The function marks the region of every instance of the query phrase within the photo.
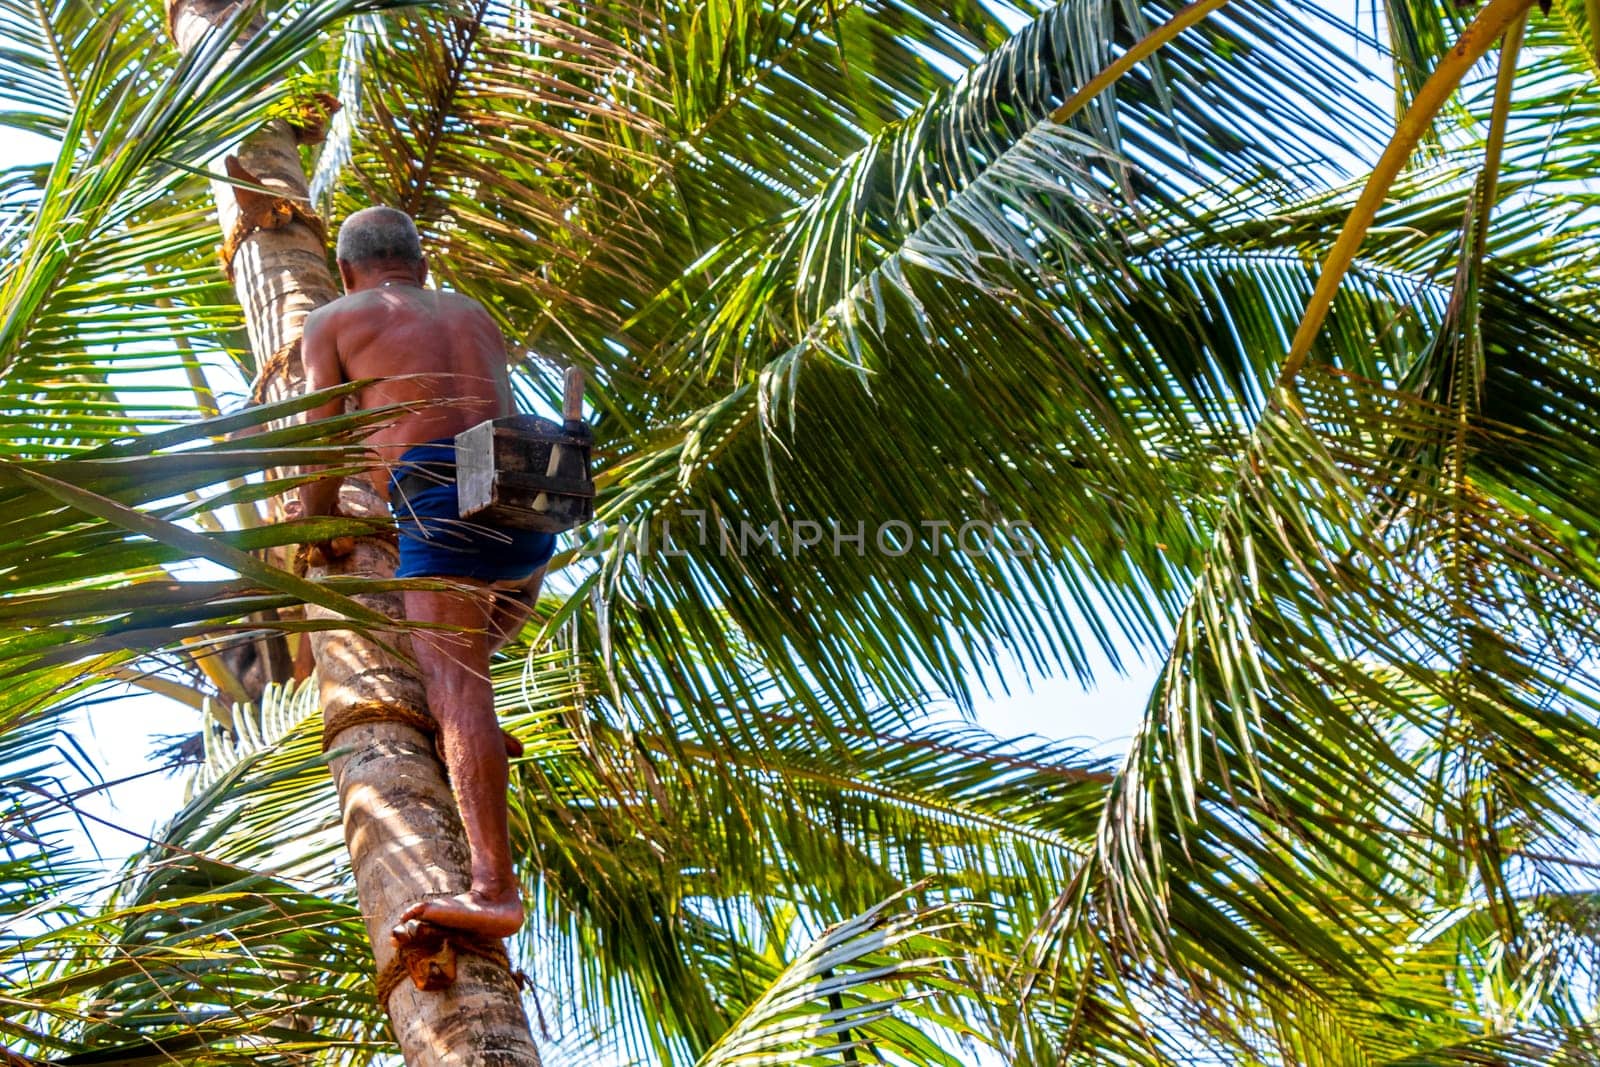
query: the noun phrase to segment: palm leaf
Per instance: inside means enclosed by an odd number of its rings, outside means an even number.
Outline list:
[[[790,963],[755,1003],[699,1061],[697,1067],[792,1063],[813,1067],[861,1061],[858,1052],[881,1061],[886,1052],[915,1063],[953,1065],[962,1061],[899,1016],[916,996],[926,995],[920,987],[943,984],[937,947],[938,934],[950,923],[950,916],[934,909],[895,914],[892,900],[825,931]]]

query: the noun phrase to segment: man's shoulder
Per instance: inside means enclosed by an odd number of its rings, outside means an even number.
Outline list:
[[[325,324],[335,320],[343,314],[357,308],[365,302],[366,292],[357,292],[344,294],[312,310],[307,317],[307,323]]]
[[[341,296],[310,311],[305,318],[302,329],[304,333],[326,332],[335,325],[345,309],[347,297]]]
[[[478,300],[470,296],[451,290],[435,290],[436,295],[443,306],[453,311],[488,314],[486,307]]]
[[[357,328],[363,317],[361,313],[363,293],[353,293],[340,296],[310,311],[302,324],[302,344],[304,354],[309,357],[313,351],[320,352],[343,366],[346,343],[350,338],[350,331]]]
[[[446,299],[440,304],[442,317],[472,331],[476,335],[501,335],[499,325],[495,317],[483,303],[472,297],[454,292],[441,292],[440,296]]]

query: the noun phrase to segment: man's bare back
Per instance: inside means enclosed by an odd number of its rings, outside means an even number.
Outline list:
[[[306,322],[303,349],[309,390],[362,379],[377,379],[357,394],[357,408],[368,410],[391,405],[417,405],[369,437],[368,442],[388,466],[409,446],[448,437],[488,419],[512,414],[513,408],[507,375],[505,345],[499,329],[482,306],[468,297],[421,288],[415,281],[396,271],[396,277],[380,282],[377,287],[353,292],[314,311]]]
[[[369,208],[351,216],[339,233],[339,266],[348,294],[316,311],[306,321],[301,350],[310,390],[371,378],[355,398],[361,410],[408,404],[409,408],[367,438],[390,475],[374,480],[396,516],[400,559],[395,577],[446,578],[451,588],[405,590],[406,618],[436,627],[412,634],[412,644],[471,851],[471,886],[459,894],[415,902],[398,917],[393,936],[403,945],[426,923],[489,937],[505,937],[521,926],[524,914],[511,860],[507,822],[508,742],[498,726],[489,674],[489,655],[526,622],[555,542],[549,533],[497,529],[460,517],[454,480],[454,436],[466,428],[513,412],[504,340],[486,310],[467,297],[424,289],[427,270],[411,219],[389,208]],[[341,479],[330,475],[301,487],[305,516],[336,514]],[[312,419],[337,416],[344,402],[335,399],[308,412]]]

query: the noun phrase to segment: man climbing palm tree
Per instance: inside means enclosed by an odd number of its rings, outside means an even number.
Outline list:
[[[449,591],[405,591],[406,616],[414,622],[437,624],[442,628],[416,634],[412,642],[471,850],[471,888],[465,894],[415,903],[392,931],[397,941],[407,940],[416,920],[492,937],[505,937],[522,926],[523,910],[511,863],[507,826],[508,744],[497,725],[488,673],[490,653],[526,623],[553,549],[554,534],[496,529],[461,519],[456,504],[453,440],[458,431],[513,412],[503,335],[483,307],[469,297],[424,289],[427,267],[411,217],[392,208],[374,206],[349,216],[338,236],[337,259],[347,294],[315,311],[305,322],[303,356],[309,390],[372,378],[356,395],[361,409],[402,405],[404,413],[372,434],[368,441],[391,476],[380,488],[399,524],[399,577],[450,577],[459,587]],[[302,487],[301,502],[306,516],[336,514],[340,477],[330,476]],[[337,399],[310,411],[311,419],[337,415],[343,402]]]

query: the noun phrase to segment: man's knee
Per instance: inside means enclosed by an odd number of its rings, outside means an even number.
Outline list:
[[[489,637],[491,652],[497,651],[517,636],[531,617],[533,604],[532,600],[520,594],[498,594]]]
[[[517,586],[493,586],[494,610],[490,634],[491,650],[497,650],[518,635],[531,617],[540,592],[545,569],[541,567],[535,574]]]

